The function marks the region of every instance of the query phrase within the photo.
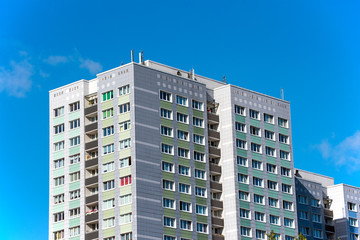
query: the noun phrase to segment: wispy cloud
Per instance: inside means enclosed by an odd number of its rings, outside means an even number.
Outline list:
[[[80,68],[82,68],[86,69],[92,74],[94,74],[99,73],[102,69],[102,65],[100,63],[93,61],[89,59],[84,59],[80,58]]]
[[[322,155],[323,159],[330,159],[338,166],[345,166],[351,172],[360,170],[360,132],[358,129],[353,135],[346,138],[337,145],[333,145],[327,140],[323,140],[321,144],[314,146],[319,150]]]
[[[9,95],[17,97],[25,97],[26,93],[30,90],[33,83],[31,78],[34,73],[33,69],[34,69],[33,65],[29,63],[27,59],[21,61],[15,62],[17,61],[11,61],[9,67],[10,68],[0,67],[0,92],[7,92]]]
[[[44,63],[45,62],[51,65],[55,66],[62,63],[67,63],[69,60],[70,59],[66,56],[49,56],[48,58],[44,59]]]

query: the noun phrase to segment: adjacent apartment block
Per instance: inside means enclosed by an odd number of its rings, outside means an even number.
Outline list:
[[[143,61],[141,56],[139,63],[132,62],[99,74],[92,80],[81,80],[50,91],[50,169],[49,240],[67,239],[78,240],[128,240],[132,239],[169,240],[213,239],[217,240],[266,239],[266,233],[274,230],[277,239],[293,240],[298,233],[294,170],[292,156],[291,119],[289,102],[194,74],[193,70],[188,72],[151,61]]]

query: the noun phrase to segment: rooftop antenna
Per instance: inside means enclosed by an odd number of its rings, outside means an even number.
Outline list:
[[[284,91],[285,90],[281,89],[281,99],[284,100]]]
[[[192,80],[195,80],[195,71],[193,67],[192,70]]]
[[[222,82],[226,83],[226,76],[224,74]]]
[[[139,53],[139,64],[143,64],[143,51],[142,51],[140,52]]]
[[[122,63],[121,61],[121,66],[124,65],[123,61]]]
[[[131,62],[134,62],[134,52],[135,51],[131,50]]]

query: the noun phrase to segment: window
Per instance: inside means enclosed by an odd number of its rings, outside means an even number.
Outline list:
[[[179,192],[181,193],[190,194],[190,185],[185,184],[181,183],[179,183]]]
[[[240,228],[241,232],[241,236],[250,237],[251,237],[251,229],[250,228],[241,226]]]
[[[54,134],[58,134],[64,132],[64,124],[59,124],[61,125],[54,126]]]
[[[175,218],[172,218],[164,216],[163,220],[165,221],[163,223],[165,227],[169,227],[174,228],[176,227],[175,222]]]
[[[254,160],[252,160],[252,167],[253,169],[262,170],[262,162]]]
[[[263,179],[257,178],[258,177],[253,177],[253,185],[259,187],[263,187]]]
[[[129,157],[127,158],[121,159],[119,160],[119,164],[120,168],[123,168],[131,166],[131,158]]]
[[[284,210],[293,211],[293,203],[292,202],[284,201],[283,202],[283,206]]]
[[[114,133],[114,126],[110,126],[110,127],[103,128],[103,136],[106,137],[107,136],[115,134]]]
[[[195,170],[195,178],[201,179],[205,180],[206,178],[206,172],[202,170],[196,169]]]
[[[103,153],[104,155],[109,154],[114,152],[114,144],[110,144],[110,145],[103,146]]]
[[[265,239],[265,231],[260,230],[256,229],[256,239]]]
[[[181,200],[179,205],[180,207],[180,211],[189,212],[193,211],[192,210],[191,207],[191,203],[186,202],[182,201]]]
[[[255,194],[254,195],[254,203],[264,205],[264,196],[259,195]]]
[[[167,127],[165,126],[161,126],[161,135],[172,137],[172,128]]]
[[[163,189],[168,190],[174,191],[174,182],[172,181],[167,180],[163,179]]]
[[[54,204],[59,204],[64,202],[64,194],[62,194],[54,196]]]
[[[270,208],[271,207],[278,208],[279,206],[279,200],[274,198],[269,197],[268,200]]]
[[[197,118],[198,117],[193,117],[193,124],[194,126],[202,128],[203,126],[203,119]]]
[[[320,207],[320,200],[316,199],[311,199],[311,206],[316,207]]]
[[[350,233],[350,240],[359,240],[359,235],[358,234]]]
[[[318,238],[322,239],[322,231],[318,229],[313,229],[313,236],[314,238]]]
[[[168,119],[172,119],[172,111],[167,109],[162,108],[160,109],[161,111],[161,117],[164,118]]]
[[[304,235],[307,236],[309,235],[309,231],[310,232],[308,227],[304,227],[303,226],[299,227],[299,232]]]
[[[80,119],[77,119],[73,120],[69,122],[70,128],[71,129],[77,128],[80,127]]]
[[[248,163],[247,158],[241,157],[242,156],[237,156],[237,164],[241,166],[247,167],[248,165]]]
[[[285,240],[295,240],[295,238],[291,236],[285,235]]]
[[[268,123],[274,124],[274,117],[271,115],[264,113],[264,121]]]
[[[119,105],[119,114],[122,114],[130,111],[130,103],[124,103],[126,104]]]
[[[175,237],[164,235],[164,240],[176,240],[176,237]]]
[[[128,213],[126,214],[120,215],[120,224],[124,224],[132,222],[132,213]]]
[[[195,100],[192,100],[192,108],[198,110],[203,111],[203,103]]]
[[[171,102],[171,93],[166,92],[162,91],[160,91],[160,99],[166,101]]]
[[[125,149],[131,147],[131,140],[129,137],[128,139],[122,140],[118,143],[120,143],[120,149]]]
[[[278,191],[278,184],[276,182],[268,180],[268,189],[276,191]]]
[[[248,192],[239,191],[239,199],[243,201],[250,201],[249,194]]]
[[[236,139],[236,147],[241,149],[245,149],[246,151],[246,141],[238,139]]]
[[[243,132],[245,133],[246,131],[246,125],[242,123],[238,122],[235,122],[235,127],[236,131]]]
[[[121,234],[121,240],[132,240],[133,238],[132,237],[132,233],[131,232],[129,233]]]
[[[308,212],[304,211],[300,211],[299,216],[299,218],[304,220],[308,220]]]
[[[64,212],[58,212],[60,213],[53,214],[54,218],[54,222],[57,222],[65,220],[64,219]]]
[[[119,132],[125,131],[130,129],[131,127],[131,123],[129,119],[128,121],[126,121],[119,123]]]
[[[76,173],[71,173],[70,176],[70,182],[72,182],[80,180],[80,172],[74,172]]]
[[[72,200],[80,198],[80,189],[77,190],[68,192],[70,193],[70,200]]]
[[[75,164],[80,162],[80,154],[76,154],[76,155],[69,156],[70,164]]]
[[[180,229],[191,231],[192,229],[192,222],[187,220],[184,220],[180,219]]]
[[[59,142],[55,143],[54,144],[54,151],[59,151],[64,149],[64,141]]]
[[[80,235],[80,226],[76,226],[78,227],[69,228],[70,236],[71,237],[75,236]]]
[[[357,219],[356,219],[349,217],[349,225],[355,227],[359,226],[357,224]]]
[[[197,232],[203,233],[207,233],[207,226],[208,228],[207,224],[201,223],[197,223]]]
[[[189,140],[188,136],[188,132],[183,131],[181,130],[177,130],[177,138],[181,140],[187,141]]]
[[[251,151],[259,153],[261,153],[261,145],[255,143],[251,143]]]
[[[174,164],[166,162],[162,162],[162,171],[169,172],[173,172]]]
[[[250,133],[251,135],[260,136],[260,128],[254,127],[255,126],[250,126]]]
[[[188,123],[188,116],[184,114],[177,112],[177,121],[183,123]]]
[[[71,104],[69,104],[69,108],[70,112],[76,111],[80,109],[80,102],[79,101]]]
[[[299,203],[303,204],[307,204],[308,200],[307,201],[307,197],[300,195],[298,196],[299,202]]]
[[[272,148],[266,146],[265,148],[266,152],[266,155],[273,157],[275,157],[275,150],[276,149]]]
[[[64,166],[64,159],[63,158],[61,159],[55,160],[54,163],[54,167],[55,169],[60,168]]]
[[[287,168],[283,167],[281,167],[281,175],[288,177],[291,177],[291,170]]]
[[[132,203],[132,194],[128,194],[126,195],[120,196],[120,206],[125,205]]]
[[[284,151],[280,150],[280,159],[289,160],[289,153]]]
[[[288,136],[281,134],[279,134],[279,142],[286,144],[288,144],[289,143],[288,138]]]
[[[189,167],[184,166],[180,165],[179,166],[179,174],[182,175],[186,176],[190,176],[190,174]]]
[[[171,199],[163,198],[163,207],[166,208],[175,209],[175,201]]]
[[[115,167],[115,166],[114,162],[110,162],[110,163],[103,164],[103,171],[104,173],[112,171],[114,171]]]
[[[131,176],[132,175],[127,175],[129,176],[121,177],[120,180],[120,186],[125,186],[130,185],[132,181]]]
[[[173,146],[172,146],[162,143],[161,146],[161,152],[163,153],[172,155],[173,153]]]
[[[113,99],[113,91],[112,90],[104,93],[102,93],[102,98],[103,102]]]
[[[115,207],[115,200],[113,197],[112,199],[104,200],[103,203],[103,210],[109,209]]]
[[[320,223],[321,221],[321,216],[317,214],[312,214],[312,220],[313,222]]]
[[[115,218],[113,217],[111,218],[103,219],[103,229],[109,228],[115,226]]]
[[[130,93],[130,86],[128,85],[126,85],[119,88],[119,96],[125,95]]]
[[[204,197],[206,197],[206,189],[204,188],[199,187],[195,186],[195,196]]]
[[[268,131],[269,130],[264,130],[266,140],[267,139],[274,140],[274,132]]]
[[[181,148],[178,148],[178,156],[182,158],[189,158],[189,150]]]
[[[275,174],[277,173],[277,169],[276,165],[271,164],[267,163],[267,172]]]
[[[108,118],[113,117],[113,108],[112,108],[102,111],[103,115],[103,119],[107,119]]]
[[[204,158],[204,154],[199,152],[194,151],[194,160],[197,161],[204,162],[205,161]]]
[[[196,135],[198,134],[193,134],[193,142],[199,144],[204,145],[204,136]]]
[[[64,178],[65,180],[64,176],[59,177],[55,178],[54,179],[54,186],[59,186],[64,184]]]
[[[78,137],[70,138],[70,146],[75,146],[80,144],[80,136],[76,136]]]
[[[242,174],[238,173],[238,182],[242,183],[247,184],[249,183],[249,179],[247,175]]]
[[[106,191],[114,188],[114,180],[109,180],[111,181],[107,181],[103,183],[104,191]]]
[[[292,189],[291,185],[283,184],[282,185],[282,192],[285,193],[292,194]]]
[[[348,202],[347,207],[348,205],[348,210],[351,211],[357,212],[355,211],[357,211],[356,206],[356,204],[354,203]]]
[[[196,214],[203,215],[207,215],[207,206],[197,205],[196,206]]]
[[[188,101],[186,97],[184,97],[176,95],[176,102],[178,105],[187,106],[188,106]]]
[[[58,231],[53,233],[54,237],[54,240],[59,240],[64,239],[64,230],[60,230],[62,231]]]
[[[280,225],[280,221],[278,216],[271,215],[269,216],[270,224],[276,225]]]
[[[237,105],[235,105],[235,114],[241,115],[245,116],[245,108]]]
[[[64,115],[64,107],[62,107],[54,109],[54,117],[56,117]]]
[[[109,237],[102,239],[105,240],[115,240],[115,239],[114,235],[113,237]]]
[[[251,109],[249,109],[249,112],[250,118],[259,120],[259,112]]]
[[[240,218],[250,219],[250,210],[240,208]]]
[[[293,219],[285,218],[284,219],[284,223],[285,227],[293,228],[294,226],[294,220]]]
[[[287,128],[288,126],[288,121],[287,120],[282,118],[278,118],[278,125],[281,127]]]

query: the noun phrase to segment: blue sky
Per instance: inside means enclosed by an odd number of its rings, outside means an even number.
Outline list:
[[[217,79],[225,75],[230,83],[273,96],[279,97],[281,87],[285,92],[285,99],[291,101],[293,143],[295,167],[335,177],[335,182],[360,186],[360,102],[359,98],[360,88],[360,3],[356,1],[261,1],[153,1],[40,1],[2,0],[0,4],[0,108],[2,116],[0,120],[2,136],[0,144],[2,155],[0,159],[1,168],[0,185],[2,189],[0,223],[1,239],[47,239],[48,209],[48,113],[48,90],[81,79],[93,79],[98,72],[115,67],[130,60],[130,50],[134,49],[136,53],[143,50],[145,58],[187,70],[193,67],[196,73]]]

